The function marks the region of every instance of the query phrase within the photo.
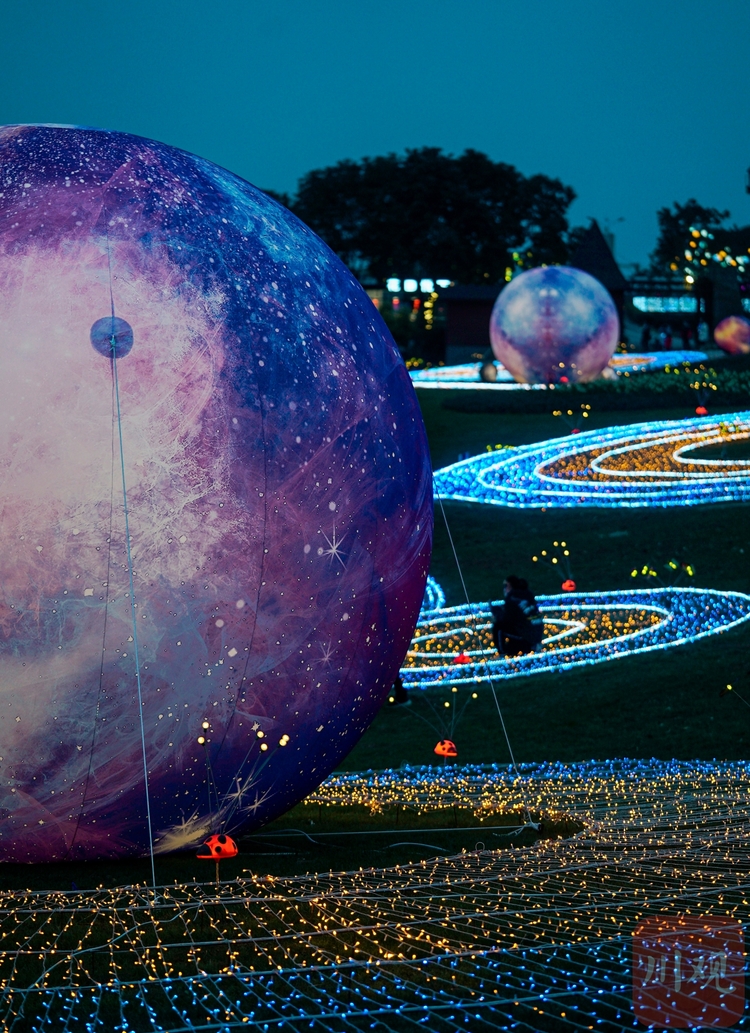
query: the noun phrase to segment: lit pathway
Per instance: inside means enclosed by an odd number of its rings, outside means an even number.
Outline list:
[[[415,386],[421,389],[540,390],[546,390],[548,385],[535,385],[519,384],[502,364],[496,361],[497,379],[496,383],[486,383],[480,380],[481,362],[443,366],[410,371],[411,378]],[[609,369],[618,374],[661,370],[687,363],[700,363],[706,360],[706,353],[698,351],[673,351],[668,352],[617,354],[610,360]]]

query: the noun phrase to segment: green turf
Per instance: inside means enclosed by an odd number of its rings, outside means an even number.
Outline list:
[[[498,682],[500,702],[516,760],[575,760],[612,757],[745,758],[750,744],[750,711],[733,693],[720,698],[720,690],[729,682],[749,700],[750,626],[744,626],[693,644],[559,673],[548,673]],[[655,579],[631,578],[631,570],[648,564],[667,579],[665,565],[671,558],[693,564],[697,574],[680,582],[700,587],[746,591],[750,586],[750,545],[747,541],[748,507],[742,504],[661,510],[643,509],[510,510],[497,507],[455,503],[444,506],[471,601],[483,601],[500,596],[503,577],[512,572],[527,578],[536,593],[559,592],[561,579],[554,570],[533,563],[531,557],[556,540],[568,542],[575,581],[583,591],[657,586]],[[453,698],[448,690],[415,691],[409,708],[385,708],[340,768],[351,770],[434,762],[433,748],[438,738],[449,733],[452,710],[441,705]],[[419,392],[435,468],[454,461],[461,452],[479,453],[489,444],[523,444],[568,432],[562,421],[550,414],[536,415],[458,412],[443,408],[440,391]],[[453,731],[461,762],[508,761],[508,751],[490,690],[484,687]],[[448,605],[465,601],[441,512],[437,507],[432,573],[446,590]],[[626,422],[686,417],[684,410],[647,410],[628,412]],[[624,423],[624,413],[592,411],[585,429]]]

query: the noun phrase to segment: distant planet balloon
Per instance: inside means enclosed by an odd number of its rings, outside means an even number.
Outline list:
[[[744,317],[732,315],[721,320],[714,329],[714,338],[717,345],[730,355],[750,354],[750,321]]]
[[[494,306],[490,322],[490,335],[493,352],[519,383],[573,383],[593,380],[602,373],[615,351],[619,336],[619,323],[616,308],[608,292],[595,278],[578,269],[561,266],[530,269],[513,278],[502,290]]]
[[[301,800],[348,754],[378,710],[404,659],[424,594],[432,534],[432,482],[425,431],[416,397],[398,350],[370,299],[338,258],[288,210],[228,171],[169,146],[120,133],[66,127],[14,126],[0,130],[0,483],[0,860],[33,862],[142,855],[149,850],[144,771],[147,767],[153,837],[157,852],[184,848],[262,825]]]

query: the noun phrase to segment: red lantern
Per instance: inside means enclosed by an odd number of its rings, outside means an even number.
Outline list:
[[[702,405],[698,405],[695,410],[696,414],[700,416],[708,416],[708,411],[706,407]]]
[[[460,652],[456,657],[454,661],[455,664],[467,664],[472,662],[470,657],[464,652]]]
[[[434,753],[445,758],[450,757],[452,758],[457,757],[457,750],[455,745],[450,739],[445,739],[438,742],[434,749]]]
[[[576,584],[574,580],[570,579],[566,579],[562,584],[562,590],[566,592],[574,592],[576,589]]]

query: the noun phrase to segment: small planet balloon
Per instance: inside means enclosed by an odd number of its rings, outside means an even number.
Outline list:
[[[578,269],[561,266],[530,269],[513,278],[498,296],[490,319],[490,335],[493,352],[519,383],[573,383],[593,380],[602,373],[614,353],[619,337],[619,322],[615,306],[609,293],[595,278]]]
[[[730,355],[750,354],[750,320],[743,317],[734,315],[725,318],[718,323],[714,330],[714,340],[719,347]]]
[[[432,481],[424,426],[407,371],[375,307],[342,262],[289,211],[236,176],[194,155],[131,135],[70,127],[13,126],[0,130],[0,446],[3,501],[0,528],[0,860],[36,862],[140,855],[193,847],[211,834],[233,836],[273,819],[309,793],[351,749],[377,712],[406,653],[424,594],[432,534]]]

